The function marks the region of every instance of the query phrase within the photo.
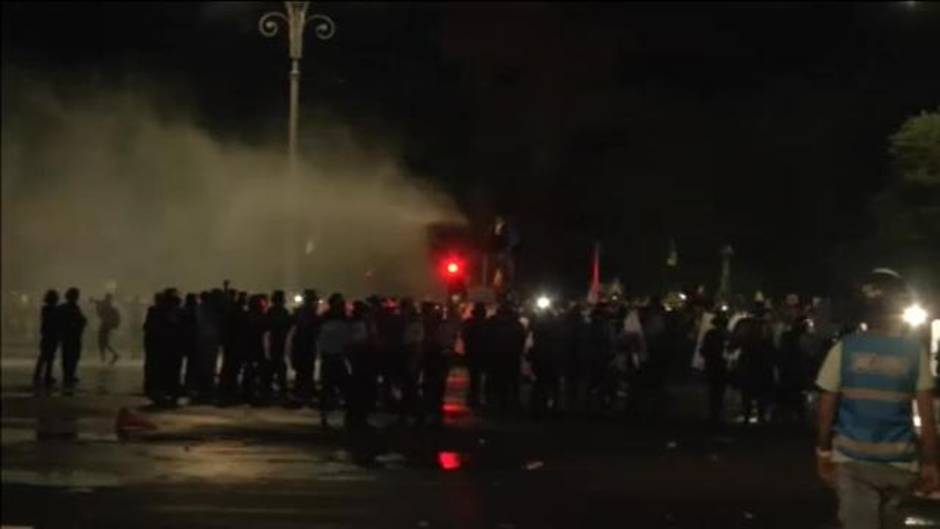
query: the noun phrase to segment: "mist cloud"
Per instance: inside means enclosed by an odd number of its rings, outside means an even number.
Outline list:
[[[180,108],[167,113],[165,106],[137,90],[98,87],[67,95],[44,82],[4,83],[2,130],[2,270],[4,287],[30,290],[77,285],[97,293],[113,280],[124,293],[145,294],[171,285],[186,289],[203,289],[230,278],[237,287],[263,291],[278,287],[314,286],[322,291],[341,290],[360,296],[374,291],[423,295],[436,291],[427,257],[426,225],[433,222],[461,220],[450,200],[404,172],[391,142],[370,141],[367,149],[342,122],[303,123],[317,131],[318,147],[306,153],[299,184],[289,190],[299,206],[290,212],[286,193],[284,148],[275,140],[266,145],[248,145],[215,139]],[[297,252],[303,256],[299,285],[282,285],[283,251],[280,235],[290,218],[300,227]]]

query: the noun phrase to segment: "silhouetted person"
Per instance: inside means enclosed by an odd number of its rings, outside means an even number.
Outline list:
[[[400,408],[401,402],[393,399],[393,391],[395,387],[401,388],[407,365],[405,360],[404,341],[404,319],[393,304],[388,303],[378,309],[376,316],[377,350],[378,363],[382,378],[382,386],[380,390],[380,400],[388,407]]]
[[[470,316],[462,325],[461,335],[464,346],[465,359],[469,375],[469,385],[466,400],[468,406],[472,408],[479,406],[481,399],[481,383],[484,371],[484,362],[486,353],[485,330],[487,311],[484,303],[475,303]]]
[[[238,294],[231,290],[227,290],[228,299],[223,318],[223,363],[220,378],[220,402],[225,403],[232,403],[237,397],[239,380],[246,358],[245,352],[244,329],[246,317],[247,294],[243,292]]]
[[[546,310],[538,312],[532,320],[531,327],[533,346],[530,352],[530,358],[535,378],[535,383],[532,391],[530,407],[535,415],[539,416],[548,411],[557,411],[560,399],[560,378],[563,367],[563,360],[564,344],[562,338],[561,323],[553,311]]]
[[[44,297],[44,304],[41,310],[40,335],[40,352],[34,372],[33,379],[34,386],[43,383],[47,386],[53,385],[56,381],[52,376],[52,370],[56,352],[59,346],[61,338],[61,332],[58,309],[59,295],[56,290],[48,290]]]
[[[749,422],[752,412],[756,412],[757,422],[763,422],[766,418],[766,413],[769,397],[772,393],[774,381],[772,360],[773,356],[772,336],[768,322],[764,318],[763,309],[759,309],[756,316],[744,318],[737,323],[731,338],[731,349],[741,348],[737,368],[737,376],[741,391],[744,424]]]
[[[606,304],[598,303],[592,311],[588,331],[589,338],[587,356],[589,405],[595,405],[605,407],[611,404],[614,396],[610,377],[611,371],[610,367],[615,351],[614,327],[609,314]]]
[[[181,394],[181,374],[185,347],[184,342],[182,301],[177,290],[173,288],[168,288],[163,292],[161,309],[157,312],[156,327],[157,370],[159,374],[159,381],[156,390],[156,403],[160,405],[175,406]]]
[[[264,378],[269,369],[265,349],[265,336],[268,330],[268,322],[266,313],[267,303],[266,295],[255,294],[250,297],[248,303],[248,310],[243,328],[243,336],[246,360],[242,383],[243,396],[248,402],[258,403],[267,397],[267,392],[264,386]]]
[[[804,342],[803,337],[810,332],[809,320],[805,317],[801,316],[795,320],[790,329],[786,330],[781,337],[781,348],[777,351],[776,366],[779,377],[776,414],[774,418],[801,420],[805,417],[806,410],[803,395],[804,386],[807,382],[805,378],[807,371],[805,366],[809,361],[810,352],[803,349]]]
[[[403,322],[402,350],[401,365],[401,383],[402,400],[399,410],[399,422],[404,423],[409,415],[414,415],[418,410],[418,382],[425,339],[425,324],[413,301],[406,298],[401,301],[401,314]]]
[[[293,320],[295,325],[291,343],[291,363],[295,373],[294,387],[293,391],[295,399],[305,404],[310,402],[313,394],[314,384],[314,370],[316,355],[316,345],[320,321],[318,314],[319,300],[317,293],[313,290],[304,291],[302,305],[295,310]]]
[[[656,391],[664,389],[668,365],[668,356],[670,352],[670,339],[667,328],[666,314],[660,298],[654,297],[643,312],[642,322],[644,335],[648,349],[648,359],[643,368],[643,374],[647,389]]]
[[[728,341],[728,320],[724,314],[718,313],[712,320],[713,328],[707,331],[703,339],[701,351],[705,364],[705,372],[709,389],[709,421],[714,425],[721,424],[724,410],[724,397],[728,382],[728,372],[725,352]]]
[[[196,310],[197,344],[197,354],[198,362],[194,362],[194,370],[193,389],[197,400],[201,401],[207,398],[212,394],[215,384],[216,368],[221,340],[221,321],[224,302],[224,294],[219,288],[209,292],[202,292],[200,296],[200,302]]]
[[[503,303],[499,307],[489,326],[490,336],[490,342],[493,346],[494,362],[492,369],[494,382],[495,397],[501,410],[505,411],[517,408],[519,397],[520,364],[526,340],[526,329],[519,320],[519,316],[513,307],[507,303]]]
[[[349,324],[346,314],[346,303],[342,294],[333,293],[328,300],[329,308],[322,318],[317,344],[317,350],[321,360],[321,383],[320,402],[321,424],[325,428],[329,426],[328,415],[335,408],[339,395],[348,398],[348,381],[350,373],[347,363],[347,354],[351,339]]]
[[[426,328],[426,333],[430,336],[422,358],[423,386],[423,398],[424,406],[422,412],[422,417],[429,417],[433,425],[438,426],[443,423],[443,408],[447,379],[453,359],[457,338],[460,332],[460,315],[456,306],[450,303],[443,315],[439,309],[433,310],[429,316],[434,324]]]
[[[163,309],[163,293],[156,293],[153,298],[153,304],[147,309],[143,327],[144,367],[144,394],[152,400],[156,401],[156,392],[159,385],[159,374],[158,367],[160,363],[158,357],[159,353],[158,334],[158,320]]]
[[[66,303],[59,307],[59,322],[61,326],[62,348],[62,359],[63,379],[66,387],[73,387],[79,381],[75,376],[82,349],[82,337],[87,321],[78,304],[80,293],[78,289],[73,287],[68,289],[66,293]]]
[[[112,355],[110,363],[112,365],[117,362],[119,355],[111,344],[111,334],[120,324],[120,313],[114,305],[112,294],[108,293],[103,300],[99,301],[95,300],[90,300],[96,305],[96,310],[100,323],[98,334],[98,341],[99,351],[102,363],[106,362],[106,356],[109,351]]]
[[[199,336],[199,330],[197,320],[198,303],[196,293],[187,293],[181,312],[180,336],[181,356],[185,361],[185,374],[183,379],[186,390],[191,396],[195,396],[196,392],[197,381],[204,362],[200,359]]]
[[[288,335],[293,324],[293,319],[286,306],[286,300],[284,291],[278,290],[272,294],[271,300],[272,304],[267,313],[268,339],[268,368],[265,382],[266,388],[269,391],[276,379],[279,394],[284,398],[288,394],[287,379],[287,368],[285,358],[286,348]]]
[[[421,306],[421,318],[423,325],[423,340],[421,346],[421,353],[418,365],[418,372],[416,380],[422,381],[419,387],[420,399],[414,413],[418,424],[422,424],[427,416],[429,404],[428,399],[430,388],[429,383],[434,374],[440,353],[440,345],[437,339],[438,330],[443,318],[442,313],[438,306],[430,302],[423,302]]]
[[[580,406],[581,389],[584,384],[587,369],[584,360],[584,355],[587,348],[586,344],[588,335],[587,324],[584,319],[581,306],[573,303],[563,317],[561,336],[561,341],[563,348],[562,357],[565,367],[564,382],[566,397],[566,406],[568,410],[574,410]]]
[[[376,381],[378,373],[376,354],[376,331],[373,317],[370,306],[363,302],[358,301],[354,303],[349,323],[350,339],[348,354],[352,372],[349,389],[348,414],[348,421],[347,426],[354,427],[367,425],[367,418],[376,401]]]

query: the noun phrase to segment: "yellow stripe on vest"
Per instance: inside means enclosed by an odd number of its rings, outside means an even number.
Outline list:
[[[871,400],[894,402],[905,402],[913,399],[913,395],[909,393],[903,392],[865,388],[842,388],[840,392],[842,396],[852,399]]]
[[[895,442],[875,443],[859,441],[838,434],[833,440],[833,444],[837,447],[845,449],[856,453],[881,456],[898,455],[908,454],[915,451],[915,447],[913,442]]]

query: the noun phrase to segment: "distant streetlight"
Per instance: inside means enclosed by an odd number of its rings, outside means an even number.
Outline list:
[[[285,280],[292,283],[296,281],[294,245],[297,239],[295,235],[296,226],[291,216],[297,211],[294,207],[297,194],[295,188],[298,165],[298,133],[299,111],[300,65],[303,54],[303,34],[307,24],[313,22],[315,35],[321,40],[331,39],[335,32],[335,23],[330,17],[320,14],[307,14],[310,2],[302,1],[284,1],[285,12],[273,11],[262,15],[259,20],[259,29],[263,36],[272,37],[279,33],[278,21],[286,27],[289,47],[289,56],[291,63],[289,82],[288,156],[289,162],[288,184],[286,188],[290,222],[285,235],[285,264],[287,268]]]
[[[537,298],[536,303],[537,308],[541,310],[546,310],[550,308],[552,303],[551,299],[547,296],[543,295]]]

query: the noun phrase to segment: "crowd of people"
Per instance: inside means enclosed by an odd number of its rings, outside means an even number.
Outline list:
[[[524,306],[507,300],[490,306],[482,303],[435,303],[375,296],[350,303],[338,292],[322,302],[312,289],[289,301],[283,291],[256,295],[226,287],[183,295],[171,288],[155,295],[143,321],[144,393],[156,404],[173,406],[184,396],[197,403],[318,406],[325,426],[330,413],[343,406],[347,425],[364,424],[369,414],[379,409],[396,413],[402,422],[440,424],[447,378],[456,362],[465,365],[468,376],[466,405],[501,412],[528,411],[537,416],[576,411],[631,411],[643,400],[663,393],[669,375],[685,373],[690,365],[704,370],[709,387],[709,419],[717,425],[727,418],[725,395],[730,387],[740,390],[744,422],[773,418],[801,420],[805,415],[805,394],[812,386],[812,377],[835,334],[814,332],[815,305],[789,299],[774,311],[767,302],[755,303],[747,312],[699,299],[673,303],[657,298],[627,301],[614,298],[586,306],[577,302]],[[40,355],[33,378],[36,384],[54,384],[50,369],[57,349],[61,344],[64,384],[73,387],[86,319],[79,308],[79,290],[72,288],[61,305],[55,290],[47,293],[41,319]],[[99,319],[98,343],[103,364],[110,351],[112,364],[118,357],[109,340],[122,319],[110,295],[94,303]]]
[[[155,295],[143,322],[144,392],[157,406],[176,406],[184,396],[194,403],[308,406],[319,408],[322,427],[330,427],[329,414],[342,408],[345,428],[368,427],[370,414],[379,410],[394,413],[401,424],[437,426],[443,424],[444,400],[450,370],[458,361],[467,367],[466,405],[499,413],[526,411],[538,417],[575,411],[629,412],[639,405],[658,411],[648,398],[663,394],[668,378],[698,367],[708,382],[708,423],[719,427],[727,418],[725,395],[733,387],[741,396],[741,423],[806,420],[806,395],[818,388],[817,466],[820,478],[837,488],[840,518],[847,527],[868,526],[882,515],[877,499],[893,498],[884,511],[895,515],[899,493],[916,486],[921,494],[935,494],[940,484],[935,420],[915,420],[912,401],[920,418],[935,417],[935,380],[927,350],[905,315],[913,297],[905,281],[894,271],[876,268],[861,289],[861,314],[837,328],[826,305],[816,298],[809,304],[790,294],[776,307],[759,295],[748,308],[679,293],[672,297],[625,301],[615,297],[588,305],[553,303],[545,297],[530,305],[518,305],[509,298],[495,304],[449,302],[445,304],[374,296],[349,303],[339,292],[322,301],[313,289],[298,295],[291,307],[283,290],[265,296],[224,287],[182,297],[173,287]],[[79,289],[69,288],[61,305],[57,291],[47,291],[41,313],[40,353],[33,378],[37,385],[55,385],[51,368],[60,346],[65,387],[73,387],[87,321],[79,305]],[[122,320],[111,296],[92,301],[100,321],[98,341],[102,364],[119,357],[109,339]]]

